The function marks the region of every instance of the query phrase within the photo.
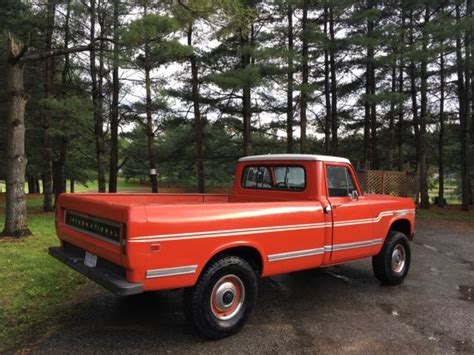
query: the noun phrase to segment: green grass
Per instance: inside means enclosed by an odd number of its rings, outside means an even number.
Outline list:
[[[445,182],[444,193],[444,197],[448,204],[461,204],[460,196],[455,192],[458,190],[460,182],[453,179],[446,179]],[[428,192],[431,202],[433,202],[438,195],[439,186],[437,179],[432,185]]]
[[[86,279],[63,265],[48,255],[47,247],[59,244],[55,234],[53,214],[29,214],[28,221],[29,228],[35,235],[18,240],[0,240],[0,352],[24,341],[34,333],[40,332],[44,334],[51,330],[57,322],[65,313],[73,302],[75,293],[81,285],[85,283]],[[39,202],[35,200],[29,200],[28,207],[35,209]],[[4,214],[0,212],[0,230],[3,229]]]
[[[470,222],[474,223],[474,206],[471,206],[471,211],[461,211],[460,205],[449,205],[442,208],[435,206],[430,206],[430,209],[426,210],[417,209],[416,219],[429,220],[441,220],[463,222]]]
[[[46,214],[42,212],[43,197],[39,194],[27,195],[28,219],[28,225],[34,236],[20,239],[0,239],[0,353],[26,341],[37,333],[45,334],[54,329],[61,319],[65,317],[72,308],[79,288],[87,282],[86,278],[73,271],[48,255],[48,246],[59,245],[54,226],[54,214],[50,213]],[[119,179],[118,191],[149,192],[148,184],[140,184]],[[76,185],[76,192],[97,191],[97,183],[93,182],[86,186]],[[0,231],[4,229],[4,195],[0,194]]]
[[[117,185],[118,192],[137,192],[135,193],[151,192],[149,183],[146,180],[142,185],[140,182],[131,180],[127,181],[123,177],[119,177]],[[176,183],[170,182],[159,181],[159,190],[163,192],[196,192],[196,186],[181,186],[180,188],[176,188]],[[85,184],[80,184],[76,182],[75,187],[75,192],[98,192],[98,181],[92,181]],[[208,184],[212,185],[207,188],[211,192],[227,192],[231,189],[231,184],[213,184],[209,180]],[[34,200],[31,206],[34,211],[41,211],[42,200]],[[0,180],[0,193],[5,192],[5,182]],[[25,191],[28,199],[28,187],[25,183]],[[4,207],[4,203],[0,199],[0,208]],[[70,182],[66,182],[68,192],[70,187]]]
[[[118,191],[137,192],[149,192],[150,188],[148,183],[140,184],[139,182],[131,181],[126,181],[124,177],[119,177],[117,185]],[[76,182],[75,187],[76,192],[98,192],[98,181],[92,181],[85,184],[80,184]],[[6,188],[5,186],[5,182],[0,180],[0,193],[4,193]],[[29,185],[25,184],[25,193],[28,193],[28,186]],[[66,184],[68,190],[69,190],[70,184],[69,179]],[[41,204],[41,201],[37,202]]]
[[[117,188],[119,192],[123,191],[132,192],[150,192],[150,188],[148,183],[142,184],[132,181],[127,181],[122,177],[118,177]],[[98,192],[98,181],[92,181],[84,185],[76,184],[75,189],[76,192]],[[67,186],[69,187],[69,183]]]
[[[26,194],[27,205],[28,211],[28,215],[42,213],[43,207],[43,196],[39,194]],[[4,217],[3,213],[5,207],[5,203],[4,194],[0,194],[0,214],[1,218],[0,223],[1,228],[3,229]]]

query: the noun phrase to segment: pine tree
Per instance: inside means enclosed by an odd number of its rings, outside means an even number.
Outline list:
[[[143,71],[145,77],[144,82],[146,95],[144,107],[146,118],[146,134],[148,143],[147,147],[149,164],[149,171],[150,183],[152,192],[157,193],[158,189],[155,143],[155,130],[153,120],[153,110],[152,84],[151,71],[161,65],[174,60],[186,58],[190,53],[190,48],[182,45],[176,40],[169,40],[164,37],[178,30],[179,24],[175,19],[169,16],[165,16],[154,13],[155,8],[152,1],[145,0],[139,1],[142,11],[142,17],[131,22],[123,34],[124,43],[133,51],[142,50],[142,53],[136,53],[134,64],[137,68]]]

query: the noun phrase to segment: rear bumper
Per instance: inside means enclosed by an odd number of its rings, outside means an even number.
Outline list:
[[[71,250],[61,247],[49,247],[49,254],[58,260],[102,286],[117,295],[121,296],[125,296],[143,293],[143,283],[133,283],[126,281],[124,276],[104,266],[99,262],[96,267],[91,268],[84,265],[84,254],[79,253],[75,250]]]

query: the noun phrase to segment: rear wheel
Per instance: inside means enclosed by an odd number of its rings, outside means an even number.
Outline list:
[[[205,269],[194,287],[186,289],[184,293],[184,307],[187,318],[191,321],[199,333],[207,338],[214,339],[226,337],[235,333],[244,325],[253,310],[257,295],[257,277],[256,273],[246,260],[235,256],[225,256],[214,261]]]
[[[408,238],[405,234],[397,231],[390,231],[383,247],[379,254],[373,257],[372,264],[374,273],[377,279],[386,285],[396,285],[402,283],[408,273],[411,261],[411,251]]]

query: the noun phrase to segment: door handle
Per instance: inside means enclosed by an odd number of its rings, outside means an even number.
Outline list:
[[[332,205],[335,210],[337,208],[343,205],[341,204],[334,204]]]
[[[330,214],[332,210],[331,205],[329,204],[323,208],[324,213],[326,214]]]

